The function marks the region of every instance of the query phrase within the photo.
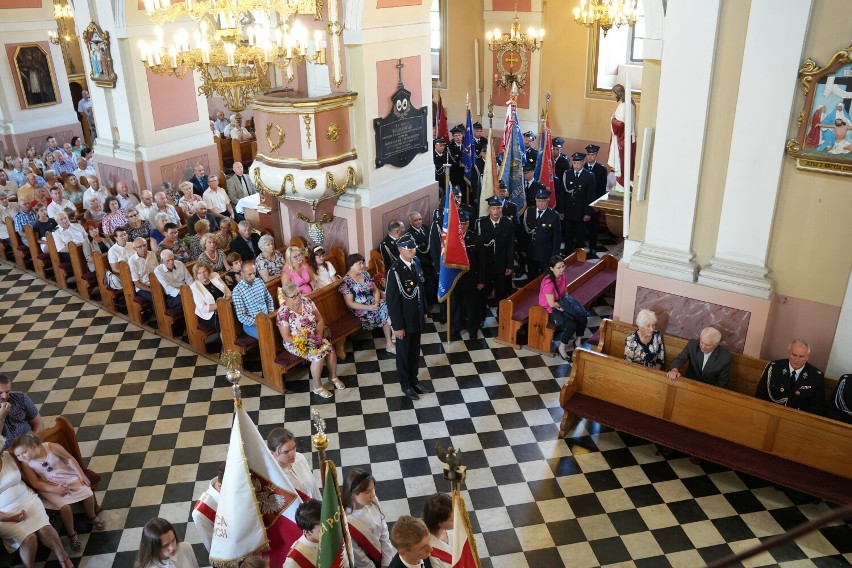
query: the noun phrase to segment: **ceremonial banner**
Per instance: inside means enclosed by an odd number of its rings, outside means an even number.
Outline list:
[[[468,188],[472,187],[472,176],[476,175],[474,171],[476,156],[476,145],[473,133],[472,120],[469,102],[467,106],[466,128],[463,140],[462,149],[462,161],[465,171],[465,178]]]
[[[513,104],[510,108],[512,113],[511,128],[512,129],[504,155],[500,179],[508,190],[509,200],[516,205],[519,219],[526,205],[526,199],[524,187],[523,166],[526,160],[521,131]]]
[[[479,208],[478,217],[488,216],[488,208],[487,199],[494,195],[495,179],[494,181],[496,167],[495,169],[494,164],[495,158],[493,150],[493,144],[489,142],[487,146],[485,161],[485,165],[479,202]],[[492,130],[489,129],[488,141],[492,141]]]
[[[446,111],[443,105],[439,91],[438,97],[436,117],[436,122],[437,128],[436,137],[444,137],[445,140],[449,141],[449,133],[447,123]]]
[[[481,568],[480,560],[472,533],[469,518],[466,509],[465,503],[459,491],[453,491],[453,497],[454,533],[452,563],[452,568]]]
[[[318,550],[317,568],[343,568],[349,566],[348,557],[345,553],[344,545],[345,541],[345,513],[342,506],[336,475],[336,469],[332,461],[327,461],[321,514],[320,540]]]
[[[209,558],[214,566],[232,566],[244,557],[267,551],[271,565],[281,566],[291,546],[302,534],[295,522],[295,512],[301,500],[286,475],[268,449],[256,427],[238,400],[235,404],[235,416],[226,461],[226,468],[221,488]]]
[[[449,297],[458,279],[465,271],[469,270],[470,265],[463,237],[460,232],[460,225],[458,207],[451,191],[447,191],[445,197],[444,211],[441,240],[441,251],[438,288],[438,301],[442,302]]]
[[[543,130],[540,137],[541,143],[539,153],[539,158],[536,164],[535,179],[545,186],[550,192],[550,196],[549,207],[555,207],[556,201],[556,194],[554,190],[554,174],[552,148],[552,136],[549,121],[549,110],[546,110]],[[549,108],[550,98],[550,92],[546,97],[546,108]]]

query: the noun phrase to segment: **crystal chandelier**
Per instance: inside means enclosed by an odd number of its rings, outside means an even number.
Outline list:
[[[57,30],[52,30],[48,32],[50,42],[58,46],[61,40],[67,43],[78,43],[79,39],[75,30],[73,8],[67,4],[57,1],[54,5],[54,18],[57,24]]]
[[[527,51],[531,53],[541,49],[543,43],[544,29],[537,30],[531,27],[526,34],[520,31],[520,26],[517,8],[518,0],[515,0],[513,22],[508,33],[501,33],[499,29],[485,33],[489,50],[497,54],[497,72],[494,77],[499,88],[508,89],[515,83],[518,87],[524,87],[529,64]]]
[[[589,4],[586,8],[586,0],[580,0],[580,6],[574,9],[574,21],[589,28],[597,26],[603,30],[604,38],[613,26],[619,28],[624,25],[631,27],[635,25],[637,17],[636,8],[636,0],[589,0]]]
[[[322,0],[186,0],[173,4],[168,0],[145,0],[146,11],[153,22],[159,24],[187,16],[198,24],[191,38],[184,28],[175,34],[172,42],[167,45],[161,28],[157,28],[154,43],[139,42],[140,55],[144,65],[155,73],[182,77],[191,70],[197,70],[202,78],[199,93],[207,97],[221,96],[229,110],[238,113],[246,108],[255,95],[270,90],[269,70],[273,66],[282,70],[288,82],[294,78],[294,66],[307,62],[325,65],[327,44],[324,30],[316,30],[311,39],[309,32],[296,18],[299,14],[312,14],[315,20],[321,19]],[[333,22],[327,25],[331,34],[339,33]]]

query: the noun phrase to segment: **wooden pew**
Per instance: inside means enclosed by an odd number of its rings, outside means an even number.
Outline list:
[[[87,262],[83,253],[82,246],[75,243],[70,243],[68,245],[74,279],[78,293],[86,299],[92,299],[92,295],[91,291],[98,288],[97,277],[95,272],[89,272]]]
[[[370,251],[367,266],[367,271],[374,277],[377,273],[381,273],[387,276],[386,268],[381,253],[374,249]]]
[[[333,282],[313,292],[307,297],[312,299],[321,315],[330,334],[330,340],[336,347],[338,359],[343,361],[346,357],[345,339],[350,335],[362,329],[361,321],[347,308],[343,297],[339,292],[339,282]]]
[[[234,161],[231,140],[229,139],[218,137],[214,137],[216,147],[219,160],[219,169],[224,170],[228,169],[232,166]]]
[[[602,256],[599,262],[575,279],[569,282],[566,288],[567,293],[576,299],[576,301],[588,309],[592,303],[609,289],[615,287],[617,272],[618,260],[609,254]],[[527,348],[542,354],[550,355],[555,328],[549,323],[547,311],[536,303],[529,310],[528,341]]]
[[[253,159],[252,150],[252,144],[251,140],[243,141],[241,142],[235,139],[230,139],[231,144],[233,159],[234,162],[241,162],[246,166],[250,164]]]
[[[326,258],[332,265],[339,276],[343,277],[347,271],[345,251],[338,247],[334,247],[327,251]]]
[[[167,308],[165,291],[153,272],[149,278],[149,285],[153,302],[153,307],[158,326],[158,330],[162,335],[172,338],[179,337],[174,334],[173,327],[183,319],[183,308]]]
[[[119,306],[123,306],[124,300],[124,295],[122,290],[115,290],[106,284],[105,277],[106,273],[110,268],[107,255],[102,254],[98,251],[93,251],[93,261],[95,265],[96,284],[99,290],[101,300],[105,308],[110,311],[116,313],[120,311]]]
[[[73,268],[71,262],[62,260],[56,246],[53,234],[49,232],[46,236],[47,246],[51,264],[53,268],[53,273],[57,283],[64,288],[70,288],[69,280],[73,278]]]
[[[183,314],[186,325],[186,330],[190,345],[199,352],[204,353],[208,353],[206,343],[206,339],[216,333],[216,330],[204,320],[198,317],[195,311],[196,306],[194,302],[194,297],[190,288],[185,284],[180,287],[180,294],[182,301]]]
[[[529,320],[529,309],[538,303],[538,297],[543,276],[540,275],[506,298],[499,302],[498,334],[495,338],[496,342],[513,347],[517,349],[521,347],[517,340],[518,331]],[[566,271],[569,282],[574,280],[594,265],[586,262],[586,254],[582,249],[578,249],[565,259]]]
[[[121,281],[126,306],[131,320],[138,325],[142,326],[147,324],[146,318],[143,317],[143,309],[151,309],[151,304],[147,300],[136,294],[129,266],[127,262],[121,261],[119,264],[119,274]],[[154,278],[153,273],[148,279]]]
[[[261,356],[263,384],[280,393],[285,393],[287,389],[284,385],[286,372],[293,367],[300,363],[303,359],[292,354],[283,348],[283,340],[276,325],[277,311],[270,314],[257,314],[256,319],[256,324],[258,331],[258,340]]]
[[[560,436],[564,436],[577,418],[581,417],[715,463],[837,503],[852,502],[852,425],[784,407],[733,391],[690,380],[669,381],[664,372],[627,362],[620,358],[580,349],[575,352],[571,375],[562,389],[560,401],[565,412],[560,428]]]
[[[23,244],[20,237],[14,228],[14,223],[12,219],[6,217],[5,222],[9,234],[10,248],[15,262],[20,269],[27,269],[28,262],[31,263],[30,251],[29,247]]]
[[[754,396],[764,369],[769,361],[739,353],[731,352],[732,358],[729,383],[726,388],[745,395]],[[631,324],[604,319],[601,324],[600,331],[600,340],[596,348],[597,351],[611,356],[623,358],[625,341],[627,336],[636,331],[637,327]],[[688,340],[669,334],[663,333],[663,339],[665,351],[664,364],[664,369],[670,369],[672,361],[685,347]],[[836,386],[837,379],[825,377],[825,394],[827,403]],[[685,364],[681,369],[682,373],[686,368]]]
[[[237,319],[233,303],[232,298],[219,298],[217,301],[217,311],[219,315],[220,325],[220,338],[222,342],[222,351],[234,351],[244,356],[250,351],[258,347],[258,340],[246,334],[243,330],[242,323]]]
[[[36,235],[34,228],[29,225],[25,225],[25,232],[29,245],[30,255],[33,265],[33,269],[40,278],[47,280],[47,270],[53,271],[49,252],[41,250],[41,244],[45,241],[41,241]]]
[[[12,253],[10,247],[10,242],[4,239],[0,239],[0,260],[10,260],[12,257]]]

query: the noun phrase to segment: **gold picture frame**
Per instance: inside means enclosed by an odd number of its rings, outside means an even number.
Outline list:
[[[16,71],[16,78],[20,94],[20,101],[23,109],[31,109],[58,104],[60,100],[55,75],[49,50],[46,46],[38,43],[16,45],[13,59]]]
[[[87,27],[83,34],[83,39],[86,45],[90,68],[91,68],[90,77],[97,86],[103,87],[114,88],[117,81],[117,76],[114,71],[113,61],[111,56],[110,39],[110,33],[102,30],[99,25],[92,21]]]
[[[797,134],[786,143],[786,152],[796,163],[797,169],[852,176],[852,46],[835,53],[824,67],[820,67],[814,60],[808,58],[799,71],[799,82],[803,92],[803,106],[796,119]]]

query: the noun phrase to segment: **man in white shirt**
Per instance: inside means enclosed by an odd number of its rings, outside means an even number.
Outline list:
[[[122,227],[115,230],[113,234],[115,242],[107,252],[107,256],[110,269],[106,274],[106,281],[109,287],[116,290],[122,290],[119,274],[120,272],[119,263],[123,261],[129,263],[129,259],[134,253],[134,249],[132,244],[128,242],[128,236],[126,230]]]
[[[53,233],[55,244],[60,256],[64,262],[70,262],[70,257],[68,247],[69,242],[74,242],[82,246],[87,237],[84,230],[78,223],[71,223],[69,217],[64,211],[59,211],[54,218],[59,226]]]
[[[217,131],[224,136],[225,131],[229,125],[229,121],[227,120],[223,111],[218,111],[216,115],[216,119],[213,124],[216,131]]]
[[[9,236],[5,221],[6,218],[14,219],[15,214],[19,211],[17,203],[9,201],[9,196],[5,193],[0,192],[0,239],[8,240]]]
[[[9,172],[8,177],[11,181],[15,183],[16,187],[20,187],[26,183],[26,171],[24,170],[22,158],[16,158],[13,162],[13,169]],[[5,169],[2,174],[6,175]]]
[[[96,176],[96,172],[94,168],[86,159],[87,158],[79,157],[76,160],[78,167],[73,173],[78,180],[82,177],[86,177],[87,180],[91,181],[91,177]]]
[[[0,192],[8,196],[16,196],[19,184],[14,181],[9,179],[5,170],[0,169]],[[16,163],[20,161],[20,157],[16,161]],[[13,173],[17,170],[13,170],[12,169]]]
[[[98,198],[102,205],[104,205],[106,200],[110,195],[109,191],[105,188],[101,188],[98,177],[94,176],[88,178],[90,185],[85,191],[83,197],[83,206],[87,211],[90,207],[91,198]]]
[[[59,222],[57,215],[60,212],[64,212],[73,219],[77,214],[77,210],[75,205],[68,199],[63,197],[63,190],[61,185],[56,185],[50,189],[51,203],[48,205],[47,210],[48,216]]]
[[[320,532],[322,526],[321,517],[322,502],[314,499],[301,503],[296,510],[295,518],[297,526],[302,530],[303,534],[292,546],[283,565],[283,568],[303,568],[307,566],[316,566],[317,561]]]
[[[135,207],[139,213],[142,220],[146,220],[150,222],[151,215],[156,209],[154,204],[153,195],[150,190],[144,190],[141,194],[141,202]],[[153,223],[151,228],[154,228]]]
[[[171,250],[165,249],[160,254],[161,263],[154,270],[154,274],[163,288],[167,307],[172,308],[182,308],[182,301],[180,295],[180,286],[183,284],[192,284],[193,280],[183,262],[176,260],[175,254]]]
[[[134,208],[139,205],[139,201],[137,197],[129,193],[129,189],[125,181],[118,181],[116,184],[116,197],[120,205],[122,210],[127,211]]]
[[[134,254],[129,258],[128,263],[136,294],[150,302],[152,302],[150,290],[150,277],[157,265],[156,256],[148,251],[148,246],[147,239],[139,237],[133,241]]]
[[[208,179],[209,188],[203,192],[202,200],[207,204],[208,211],[216,217],[220,218],[226,216],[233,218],[234,214],[233,207],[230,201],[227,193],[219,184],[218,176],[209,174]]]
[[[252,135],[247,129],[242,126],[241,120],[237,119],[235,115],[233,115],[226,136],[234,140],[243,141],[247,141],[252,139]]]
[[[174,206],[169,204],[165,192],[159,191],[154,197],[154,205],[147,220],[148,220],[151,227],[156,227],[156,214],[161,213],[167,215],[168,221],[177,225],[181,225],[181,220]],[[143,193],[143,201],[144,199],[144,191]]]

